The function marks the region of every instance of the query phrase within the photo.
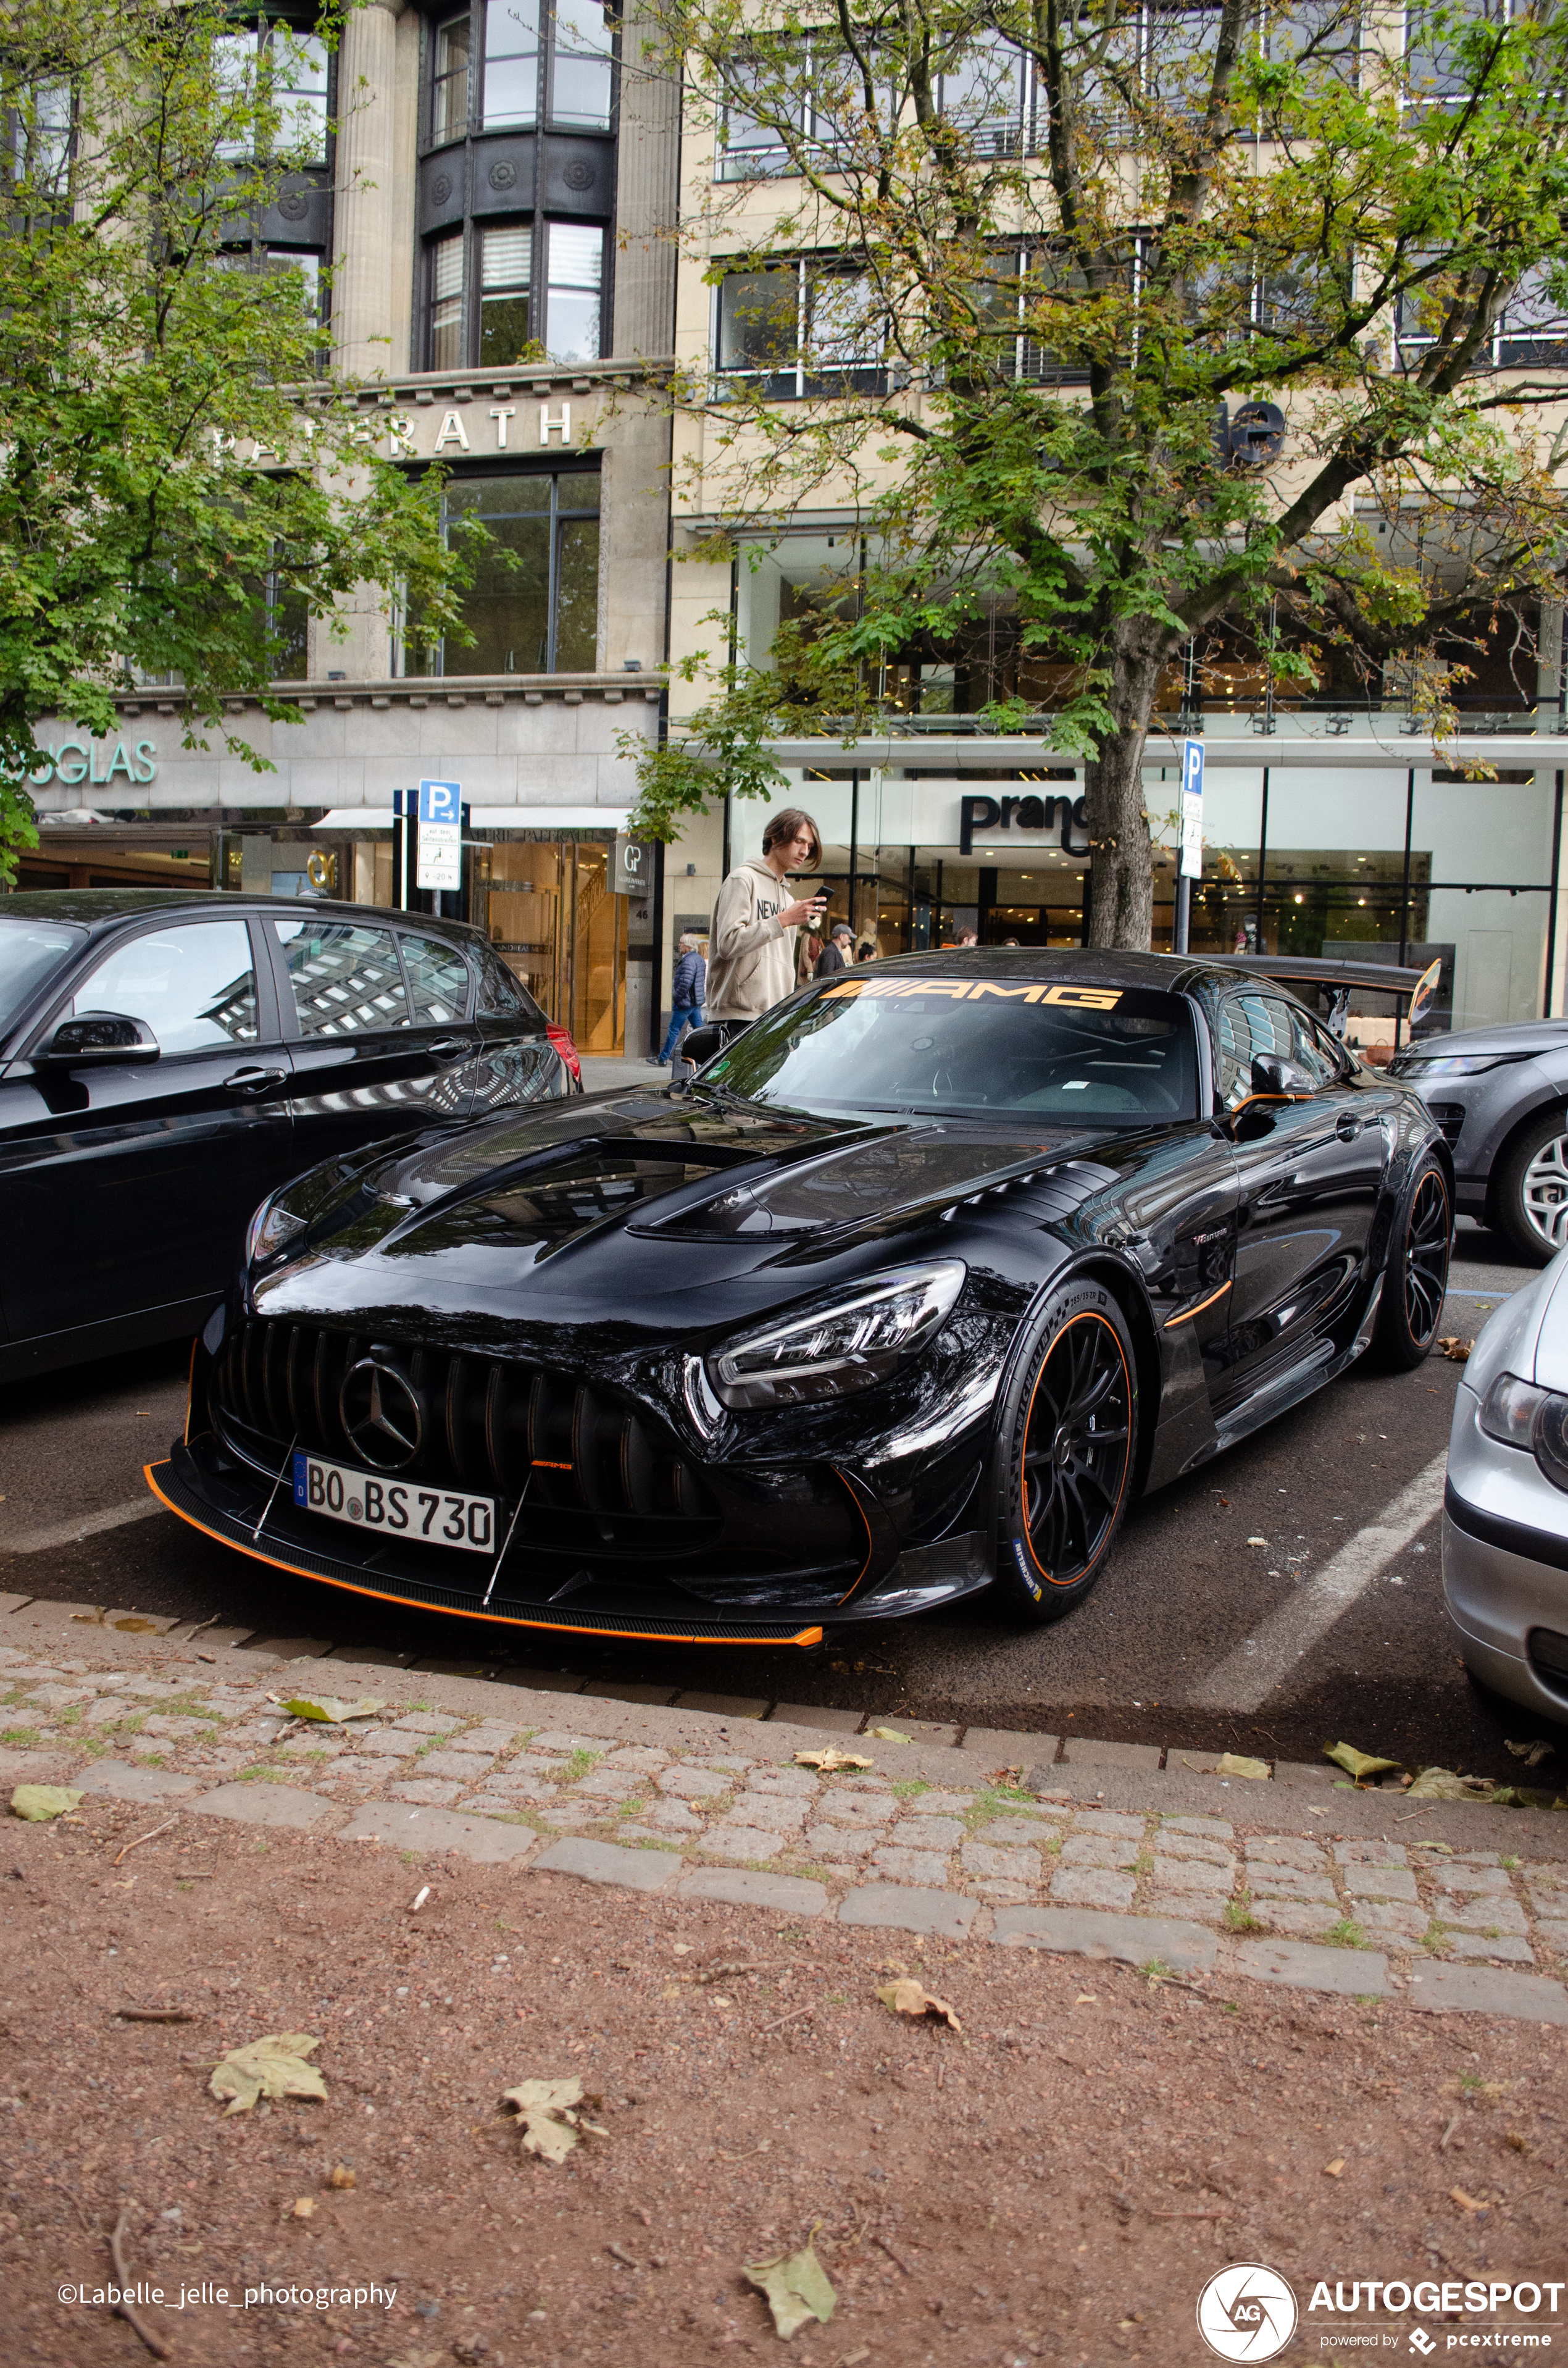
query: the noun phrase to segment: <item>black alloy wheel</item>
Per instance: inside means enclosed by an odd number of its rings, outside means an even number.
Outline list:
[[[1445,1173],[1435,1154],[1427,1152],[1417,1167],[1391,1242],[1374,1339],[1377,1362],[1393,1370],[1413,1370],[1425,1360],[1437,1336],[1445,1300],[1453,1239],[1452,1203]]]
[[[1137,1433],[1136,1362],[1125,1318],[1111,1293],[1098,1282],[1083,1282],[1055,1292],[1035,1326],[1035,1341],[1008,1395],[1006,1423],[999,1443],[997,1577],[1036,1622],[1057,1619],[1085,1597],[1104,1565],[1128,1501]]]

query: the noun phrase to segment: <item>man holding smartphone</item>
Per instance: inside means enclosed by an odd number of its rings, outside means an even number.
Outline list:
[[[762,855],[740,865],[725,878],[715,905],[710,933],[706,1013],[708,1024],[722,1024],[727,1038],[760,1017],[794,990],[796,983],[796,931],[819,920],[828,900],[820,894],[788,902],[785,883],[790,872],[815,869],[821,862],[820,833],[812,818],[801,809],[786,808],[770,818],[764,836]]]

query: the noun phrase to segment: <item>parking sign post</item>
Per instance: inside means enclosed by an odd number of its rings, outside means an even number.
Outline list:
[[[460,892],[461,887],[461,785],[456,781],[421,780],[418,794],[418,832],[415,885],[418,891]]]
[[[1190,897],[1192,882],[1202,875],[1204,749],[1202,742],[1190,739],[1184,742],[1179,813],[1174,950],[1180,954],[1189,951]]]

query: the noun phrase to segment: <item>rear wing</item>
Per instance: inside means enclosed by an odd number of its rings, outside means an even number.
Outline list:
[[[1412,1036],[1430,1014],[1439,991],[1444,965],[1441,955],[1422,970],[1388,963],[1328,957],[1248,955],[1229,957],[1224,967],[1239,973],[1269,979],[1290,990],[1324,1019],[1335,1034],[1344,1037],[1352,1000],[1372,996],[1391,997],[1397,1019],[1403,1021]]]

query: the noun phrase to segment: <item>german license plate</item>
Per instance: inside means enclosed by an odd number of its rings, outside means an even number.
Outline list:
[[[300,1452],[294,1455],[293,1498],[299,1508],[367,1530],[462,1550],[494,1554],[495,1542],[495,1503],[492,1497],[437,1489],[361,1471]]]

